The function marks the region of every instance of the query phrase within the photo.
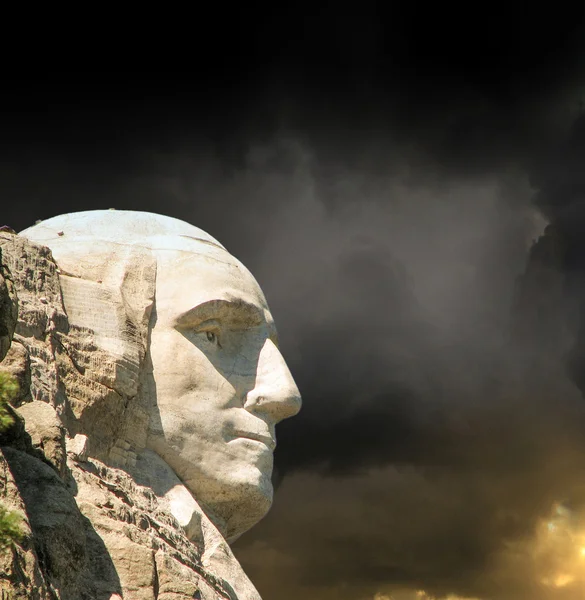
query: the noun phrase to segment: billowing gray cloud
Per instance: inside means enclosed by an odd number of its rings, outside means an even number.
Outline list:
[[[411,600],[417,589],[439,596],[499,600],[575,600],[580,579],[578,558],[584,508],[585,420],[583,396],[573,383],[580,371],[580,303],[583,296],[580,210],[582,145],[576,113],[580,94],[575,54],[566,50],[562,79],[554,62],[535,68],[544,55],[538,44],[510,53],[514,19],[502,39],[502,56],[489,76],[470,78],[454,62],[453,46],[432,46],[440,58],[436,75],[424,59],[396,66],[383,89],[370,87],[383,64],[369,61],[380,42],[373,17],[363,12],[336,15],[341,27],[360,21],[368,33],[351,38],[357,54],[347,51],[347,36],[331,46],[332,55],[357,56],[354,67],[336,83],[330,71],[303,86],[296,86],[293,67],[257,86],[246,102],[241,91],[233,101],[240,109],[205,112],[188,108],[199,92],[188,89],[157,104],[149,87],[130,95],[127,110],[99,111],[105,92],[83,112],[62,110],[52,122],[11,116],[0,144],[1,220],[19,229],[60,212],[112,207],[155,211],[186,219],[214,235],[252,270],[264,289],[278,325],[282,348],[305,399],[301,415],[279,426],[275,505],[267,519],[236,543],[236,552],[267,600],[347,598],[351,600]],[[571,252],[548,263],[555,234],[570,244]],[[324,14],[303,51],[308,61],[328,18]],[[464,32],[468,46],[496,39],[470,28]],[[557,540],[548,528],[558,504],[564,507]],[[389,44],[398,50],[408,41],[398,24]],[[549,220],[556,229],[530,250]],[[266,34],[276,45],[277,29]]]

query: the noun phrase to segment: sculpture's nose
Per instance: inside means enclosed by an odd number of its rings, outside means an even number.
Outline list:
[[[281,353],[271,340],[267,339],[260,353],[256,375],[255,387],[246,396],[245,408],[251,412],[261,413],[270,418],[272,422],[277,423],[282,420],[296,415],[301,407],[301,398],[300,393]]]

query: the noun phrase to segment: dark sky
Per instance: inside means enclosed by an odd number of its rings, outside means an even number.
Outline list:
[[[182,218],[210,232],[249,267],[263,287],[279,328],[282,348],[305,400],[301,415],[279,426],[275,504],[269,516],[234,545],[239,558],[266,600],[417,600],[431,598],[494,600],[581,600],[585,595],[585,308],[585,84],[585,7],[581,3],[456,5],[412,3],[296,4],[266,11],[246,5],[226,19],[225,10],[199,16],[183,62],[187,70],[115,72],[27,72],[0,78],[0,222],[19,230],[58,213],[99,208],[147,210]]]

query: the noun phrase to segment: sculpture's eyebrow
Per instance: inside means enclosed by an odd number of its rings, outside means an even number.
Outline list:
[[[175,325],[180,327],[185,326],[194,327],[207,320],[216,319],[220,321],[227,321],[233,326],[239,326],[243,328],[256,326],[266,321],[264,310],[260,307],[243,299],[237,298],[228,300],[217,299],[204,302],[188,310],[177,317]]]

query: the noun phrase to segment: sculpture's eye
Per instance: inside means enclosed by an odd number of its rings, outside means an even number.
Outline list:
[[[195,335],[201,341],[203,334],[208,342],[217,347],[222,349],[222,345],[220,339],[223,333],[223,329],[220,322],[215,319],[210,319],[202,323],[194,324],[188,324],[185,328],[191,335]]]
[[[211,331],[206,331],[206,336],[208,341],[215,345],[216,345],[220,348],[222,347],[219,341],[218,335],[215,332]]]

